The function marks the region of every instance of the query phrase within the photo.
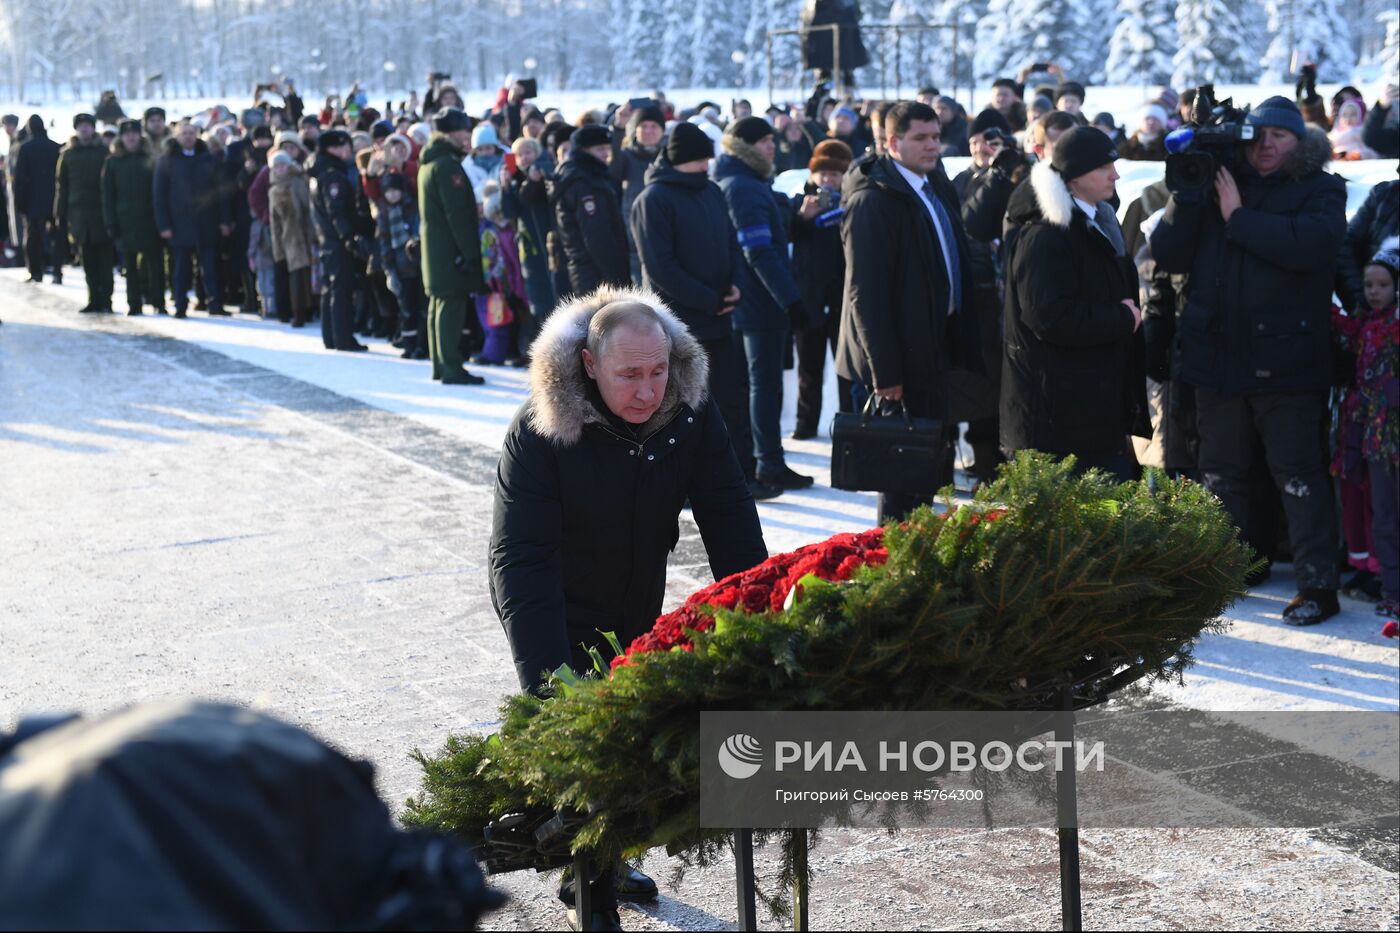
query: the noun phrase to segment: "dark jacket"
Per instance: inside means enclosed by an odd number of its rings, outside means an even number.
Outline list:
[[[740,330],[778,330],[788,326],[786,310],[801,299],[790,269],[787,230],[788,205],[771,189],[771,165],[755,148],[732,136],[722,137],[723,154],[715,161],[714,178],[724,195],[733,227],[747,267],[740,303],[734,313],[734,326]]]
[[[844,72],[850,72],[867,64],[870,58],[863,43],[859,26],[861,15],[859,0],[805,0],[802,16],[802,26],[834,24],[841,25],[839,46],[834,41],[835,33],[831,30],[809,30],[803,35],[803,68],[831,71],[838,66],[835,51],[839,47],[839,67]]]
[[[839,338],[835,357],[837,374],[871,389],[902,386],[912,413],[937,417],[947,414],[947,375],[955,362],[980,372],[975,314],[970,300],[974,287],[966,238],[961,224],[956,193],[940,166],[929,178],[949,216],[958,246],[964,303],[952,316],[948,312],[951,283],[923,197],[915,194],[888,156],[862,163],[844,180],[842,237],[846,261],[846,285]]]
[[[1396,103],[1386,107],[1377,104],[1367,115],[1363,128],[1363,143],[1383,158],[1395,158],[1400,155],[1400,127],[1395,118]]]
[[[744,262],[730,219],[724,195],[705,173],[684,173],[675,169],[663,156],[648,169],[646,186],[632,207],[631,226],[641,260],[644,287],[653,291],[670,307],[699,341],[711,341],[733,334],[732,315],[719,315],[722,300],[733,286],[740,285]]]
[[[789,141],[784,133],[777,133],[776,138],[776,149],[774,163],[776,175],[786,171],[798,169],[807,169],[814,152],[815,144],[813,133],[809,127],[799,123],[802,133],[796,142]]]
[[[1335,287],[1345,310],[1354,311],[1365,301],[1362,281],[1364,269],[1386,238],[1400,234],[1400,181],[1386,181],[1375,186],[1361,207],[1349,222],[1337,263]]]
[[[1075,204],[1063,179],[1046,161],[1033,167],[1028,185],[1035,198],[1032,212],[1016,217],[1022,228],[1007,258],[1007,290],[1004,307],[1004,352],[1001,394],[1001,445],[1007,453],[1031,448],[1058,455],[1103,456],[1122,453],[1129,433],[1150,437],[1140,336],[1135,333],[1133,315],[1121,301],[1138,298],[1137,274],[1130,258],[1117,255],[1108,239],[1088,225],[1087,216]]]
[[[108,154],[108,146],[99,135],[94,134],[88,143],[82,143],[76,135],[62,148],[56,168],[56,188],[54,214],[60,225],[66,227],[73,243],[100,242],[108,240],[103,218],[101,183],[102,169]]]
[[[356,191],[345,161],[324,151],[317,154],[309,172],[311,179],[312,217],[317,239],[322,251],[353,250],[352,244],[357,232]]]
[[[948,124],[941,126],[941,154],[946,157],[970,157],[969,130],[969,122],[964,111],[959,107],[952,120]]]
[[[451,138],[436,134],[421,154],[418,182],[418,200],[420,216],[421,258],[424,289],[429,296],[458,298],[486,292],[481,260],[479,217],[476,198],[461,162],[463,151]]]
[[[1262,178],[1245,163],[1235,176],[1243,204],[1225,224],[1214,199],[1186,201],[1173,194],[1162,220],[1150,237],[1152,256],[1160,268],[1169,273],[1189,273],[1185,305],[1179,320],[1183,380],[1228,394],[1321,390],[1330,386],[1329,320],[1334,266],[1346,229],[1344,180],[1322,169],[1330,157],[1330,144],[1321,130],[1309,130],[1286,164],[1270,176]]]
[[[843,212],[835,207],[807,221],[800,216],[801,205],[806,196],[819,194],[820,188],[809,181],[802,191],[792,197],[790,203],[791,216],[792,270],[800,292],[805,318],[799,325],[811,329],[825,330],[828,324],[824,310],[829,296],[836,301],[835,312],[839,317],[839,296],[844,287],[845,261],[840,228]]]
[[[60,146],[43,134],[35,134],[19,145],[12,169],[11,181],[16,210],[27,218],[49,220],[53,218],[56,182],[56,170]]]
[[[1001,318],[1002,296],[997,244],[1008,201],[1016,185],[1002,169],[990,165],[980,169],[969,167],[951,181],[961,201],[961,217],[967,236],[969,260],[974,283],[974,296],[978,325],[978,343],[984,372],[974,374],[958,367],[951,382],[952,393],[949,417],[961,421],[997,418],[1002,355]]]
[[[501,205],[504,216],[509,220],[517,221],[517,241],[527,259],[536,256],[547,257],[548,238],[553,226],[553,215],[549,204],[547,174],[543,165],[539,168],[545,177],[538,181],[530,180],[528,172],[518,171],[510,183],[501,189]]]
[[[103,219],[105,227],[128,256],[147,251],[160,244],[156,227],[153,197],[153,184],[156,160],[153,148],[143,135],[140,147],[134,152],[128,151],[119,138],[112,143],[101,177]]]
[[[571,288],[576,295],[589,294],[602,285],[625,286],[630,284],[630,268],[625,224],[618,195],[607,165],[585,152],[577,151],[572,153],[555,175],[550,194],[556,226],[566,260]]]
[[[668,554],[679,539],[678,517],[688,498],[716,579],[751,567],[767,558],[757,514],[716,404],[706,396],[708,362],[702,349],[680,321],[660,306],[655,296],[639,290],[606,288],[557,309],[532,347],[531,392],[508,431],[498,468],[488,571],[492,601],[505,629],[522,689],[536,689],[542,674],[568,662],[581,672],[588,661],[580,643],[608,650],[600,632],[614,632],[624,646],[651,628],[663,605]],[[672,341],[669,380],[660,410],[647,424],[632,428],[608,413],[579,359],[591,316],[608,302],[638,300],[659,308]]]
[[[1149,142],[1143,142],[1137,132],[1123,142],[1119,150],[1121,158],[1134,161],[1165,161],[1167,154],[1165,146],[1165,131]]]
[[[173,138],[166,142],[164,151],[157,163],[154,178],[154,205],[158,231],[173,231],[170,246],[185,248],[208,248],[217,246],[221,235],[220,226],[232,223],[230,206],[222,195],[222,167],[220,161],[208,148],[204,141],[197,139],[191,156],[185,156],[177,140]]]
[[[633,137],[636,126],[636,115],[627,130],[616,126],[612,128],[613,156],[608,168],[611,176],[620,188],[622,215],[625,221],[631,217],[632,207],[645,186],[647,171],[659,155],[659,149],[648,149],[639,145]],[[628,227],[629,245],[633,253],[637,251],[630,238],[632,231]]]

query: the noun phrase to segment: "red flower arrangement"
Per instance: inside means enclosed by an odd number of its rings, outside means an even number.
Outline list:
[[[777,555],[746,571],[731,575],[692,594],[681,607],[659,617],[652,630],[634,640],[625,653],[613,659],[611,669],[629,664],[635,655],[678,647],[685,651],[693,648],[689,631],[709,631],[714,625],[713,614],[704,610],[709,607],[753,613],[782,610],[790,593],[808,573],[829,581],[847,581],[859,567],[884,564],[889,552],[882,546],[884,529],[876,528],[864,532],[839,534],[825,541],[805,546],[793,552]]]

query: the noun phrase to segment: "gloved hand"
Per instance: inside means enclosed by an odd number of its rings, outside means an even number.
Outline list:
[[[1002,149],[993,160],[992,167],[1009,176],[1021,165],[1024,157],[1020,151],[1014,148],[1007,147]]]

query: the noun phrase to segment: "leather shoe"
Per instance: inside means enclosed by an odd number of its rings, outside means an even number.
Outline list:
[[[1287,624],[1295,626],[1306,626],[1320,623],[1338,614],[1340,608],[1335,590],[1312,589],[1304,589],[1284,608],[1281,619]]]
[[[337,347],[336,349],[343,352],[367,352],[368,347],[362,344],[356,342],[349,345],[341,347]]]
[[[455,385],[459,384],[464,385],[480,385],[485,383],[485,378],[472,374],[464,369],[454,375],[444,375],[440,381],[444,384]]]
[[[799,474],[784,465],[781,470],[768,475],[760,471],[757,475],[757,479],[760,483],[775,486],[781,489],[800,489],[810,487],[814,481],[812,477]]]
[[[617,909],[605,911],[594,911],[591,918],[590,929],[594,931],[622,931],[620,919]],[[576,910],[571,907],[566,909],[566,922],[569,929],[576,931],[580,929]]]
[[[619,902],[638,903],[646,903],[656,900],[658,896],[657,884],[647,875],[635,868],[622,863],[614,872],[614,889],[616,898]]]
[[[815,438],[817,434],[816,428],[799,425],[795,428],[790,437],[795,440],[806,440]]]
[[[209,316],[232,317],[232,313],[220,307],[209,307],[208,312]]]
[[[776,486],[764,483],[756,479],[751,478],[747,480],[747,485],[750,493],[755,501],[760,501],[772,499],[779,496],[783,493],[782,489]]]

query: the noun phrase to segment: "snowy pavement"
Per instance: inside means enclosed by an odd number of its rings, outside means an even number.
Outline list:
[[[1280,564],[1272,579],[1230,610],[1231,628],[1225,634],[1205,637],[1185,686],[1160,688],[1176,702],[1203,709],[1344,710],[1400,711],[1400,682],[1395,641],[1380,637],[1381,622],[1368,605],[1343,598],[1344,613],[1323,625],[1302,630],[1281,623],[1281,610],[1293,593],[1290,567]],[[153,316],[112,320],[109,327],[175,338],[404,417],[494,454],[526,392],[526,372],[494,366],[478,369],[489,380],[483,387],[445,387],[430,380],[426,362],[400,360],[397,351],[382,341],[370,340],[370,353],[351,355],[324,351],[316,325],[300,330],[247,315],[216,319],[194,311],[186,320]],[[819,438],[809,441],[784,441],[792,467],[816,477],[816,486],[758,504],[769,551],[777,553],[841,532],[871,527],[875,516],[875,495],[830,489],[828,428],[836,392],[830,365]],[[61,286],[45,284],[37,290],[80,303],[84,296],[80,275],[74,274]],[[785,373],[783,424],[785,436],[794,424],[795,374]],[[20,269],[0,270],[0,282],[19,283],[25,275]],[[124,293],[119,284],[116,301],[123,311]],[[685,595],[673,587],[673,599]]]
[[[73,708],[93,715],[134,700],[200,696],[246,702],[294,721],[376,766],[381,794],[394,807],[419,784],[409,748],[435,749],[448,732],[489,729],[500,700],[516,687],[503,635],[490,607],[483,574],[495,446],[523,392],[522,373],[489,369],[485,388],[440,387],[428,381],[426,364],[401,362],[378,343],[369,355],[328,354],[316,335],[258,321],[78,315],[80,287],[23,286],[11,269],[0,278],[0,729],[24,712]],[[1337,832],[1291,829],[1087,830],[1082,833],[1086,928],[1199,929],[1280,928],[1396,929],[1400,918],[1394,817]],[[985,830],[831,831],[813,854],[813,929],[1053,929],[1059,925],[1055,834],[1044,829]],[[1208,640],[1178,700],[1216,708],[1395,709],[1395,650],[1360,606],[1315,631],[1294,632],[1276,618],[1288,587],[1277,582],[1238,606],[1230,634]],[[674,889],[664,884],[676,864],[658,851],[643,866],[663,883],[660,903],[622,912],[628,930],[715,929],[733,923],[732,872],[723,864],[690,873]],[[870,524],[871,498],[819,490],[762,515],[775,549]],[[548,880],[523,873],[492,879],[513,896],[488,929],[552,929],[563,917]],[[1238,790],[1288,799],[1297,782],[1265,755]],[[685,534],[672,569],[674,601],[705,577],[696,535]],[[772,852],[758,852],[759,882],[772,886],[777,866]],[[807,466],[820,468],[827,447],[816,441],[800,446]]]

